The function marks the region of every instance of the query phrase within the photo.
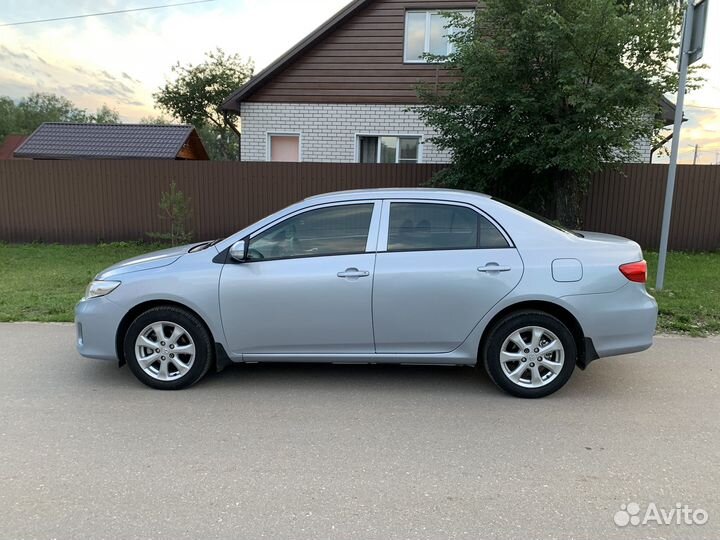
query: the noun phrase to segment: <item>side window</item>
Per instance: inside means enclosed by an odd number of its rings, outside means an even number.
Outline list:
[[[490,248],[508,247],[508,243],[498,229],[485,218],[470,208],[455,205],[426,203],[392,203],[390,209],[390,220],[387,251],[440,250]]]
[[[373,203],[357,204],[327,207],[308,211],[289,218],[259,234],[250,240],[247,257],[251,260],[294,258],[301,257],[361,253],[365,251],[373,209]]]

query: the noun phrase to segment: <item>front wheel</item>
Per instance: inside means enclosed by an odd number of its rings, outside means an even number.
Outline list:
[[[489,335],[484,350],[484,366],[489,376],[498,387],[515,396],[525,398],[537,398],[549,395],[561,388],[569,379],[574,369],[577,356],[577,348],[571,332],[560,320],[544,312],[532,311],[526,311],[511,314],[494,326]]]
[[[173,306],[159,306],[150,309],[138,316],[130,325],[124,338],[124,355],[129,368],[140,381],[153,388],[171,390],[186,388],[194,384],[204,376],[213,362],[212,344],[209,333],[201,321],[193,314],[183,309]]]

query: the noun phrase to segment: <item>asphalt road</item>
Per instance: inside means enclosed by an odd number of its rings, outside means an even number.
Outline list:
[[[720,538],[720,338],[658,337],[652,350],[623,358],[601,359],[584,372],[576,371],[568,386],[548,399],[528,401],[507,397],[470,368],[293,365],[235,366],[184,392],[158,392],[140,385],[126,368],[79,357],[73,348],[74,331],[71,325],[0,324],[0,538],[110,538],[433,539],[620,538]],[[669,512],[678,503],[708,512],[705,525],[652,525],[618,527],[612,520],[621,505],[638,502],[642,516],[650,502]]]

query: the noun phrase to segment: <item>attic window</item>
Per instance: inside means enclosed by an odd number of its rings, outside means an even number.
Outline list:
[[[406,11],[405,34],[404,61],[412,63],[428,63],[423,55],[428,54],[446,56],[453,52],[453,48],[447,36],[452,34],[458,30],[452,27],[447,27],[451,24],[447,16],[451,13],[460,13],[468,17],[473,15],[473,10],[447,11],[413,11]]]

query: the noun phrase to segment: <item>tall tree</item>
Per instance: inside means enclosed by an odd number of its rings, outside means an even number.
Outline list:
[[[417,109],[427,122],[438,130],[434,143],[453,152],[453,164],[438,180],[439,184],[498,193],[561,221],[567,226],[578,226],[578,202],[591,174],[610,164],[638,157],[637,140],[651,138],[660,127],[656,119],[661,95],[677,91],[676,58],[682,9],[677,0],[486,0],[473,19],[453,16],[450,24],[459,30],[450,37],[455,50],[446,60],[446,68],[456,70],[458,78],[438,88],[423,86],[418,91],[425,106]]]
[[[189,65],[183,66],[178,63],[171,68],[175,77],[173,81],[169,81],[152,96],[160,109],[178,120],[195,125],[212,158],[229,160],[237,159],[237,139],[234,135],[231,124],[220,111],[219,107],[226,97],[243,85],[253,75],[254,65],[251,60],[244,61],[238,54],[227,54],[219,49],[206,53],[204,61],[197,65]]]

